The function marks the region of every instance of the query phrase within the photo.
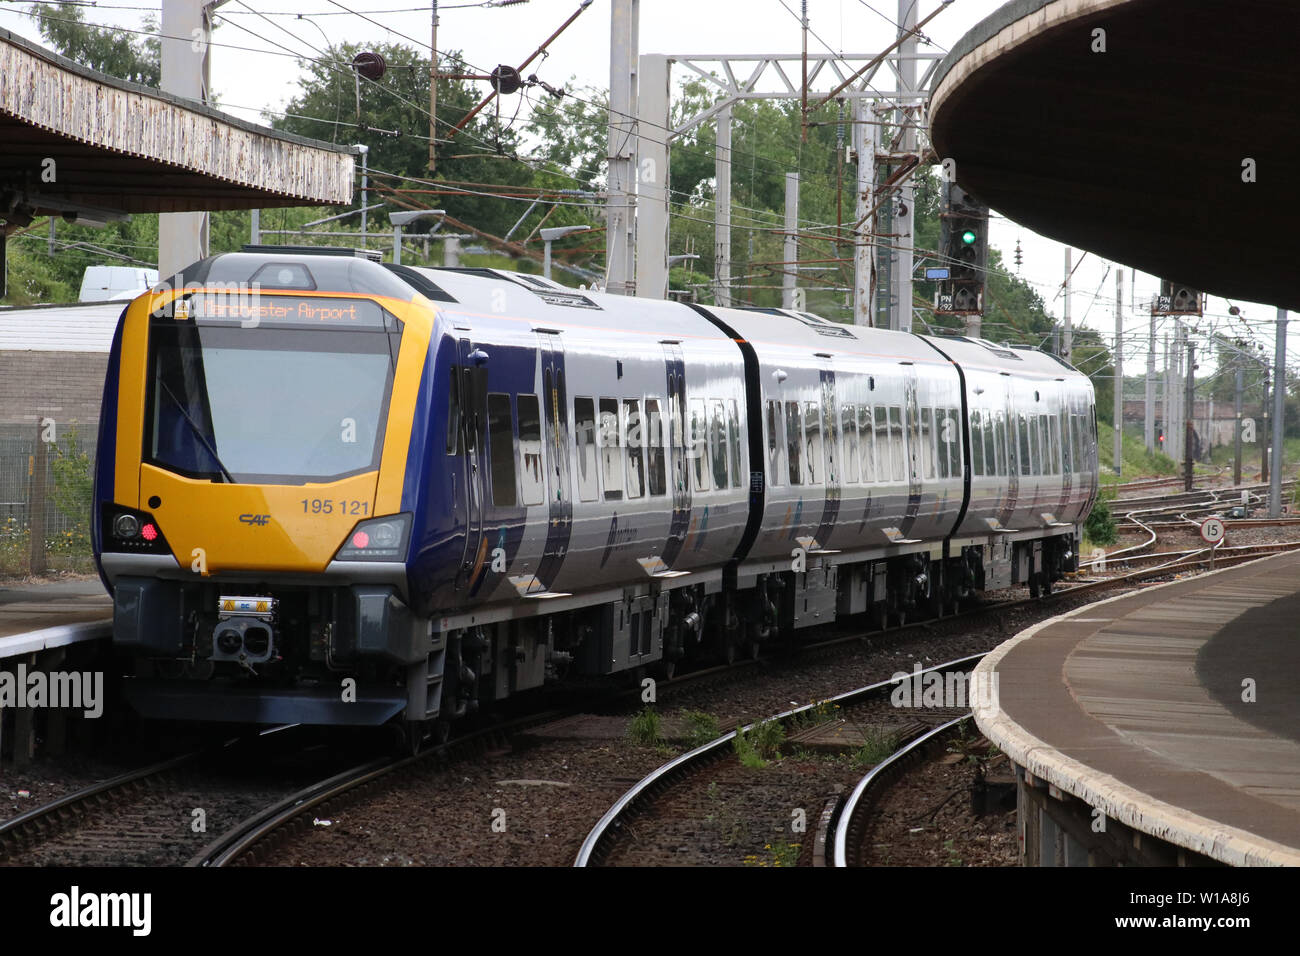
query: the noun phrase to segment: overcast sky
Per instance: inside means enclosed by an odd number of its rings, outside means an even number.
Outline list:
[[[221,6],[212,59],[212,85],[224,109],[244,119],[258,121],[263,109],[281,109],[296,92],[299,67],[288,51],[314,58],[329,43],[368,41],[419,44],[427,51],[430,40],[430,6],[403,0],[232,0]],[[640,52],[682,54],[799,53],[799,0],[641,0]],[[472,67],[486,71],[500,63],[519,64],[577,8],[580,0],[534,0],[502,7],[456,0],[442,0],[440,7],[439,49],[461,49]],[[871,54],[887,46],[895,37],[898,0],[808,0],[811,53]],[[579,88],[607,90],[609,81],[610,0],[595,0],[551,47],[548,58],[528,68],[553,85],[566,85],[573,76]],[[1061,316],[1064,247],[995,215],[990,234],[1009,268],[1018,238],[1025,258],[1019,274],[1035,286],[1054,315]],[[1072,306],[1074,322],[1100,330],[1108,342],[1114,338],[1115,264],[1075,251]],[[1158,279],[1138,272],[1133,284],[1125,267],[1125,362],[1128,375],[1145,368],[1148,315],[1143,312],[1159,285]],[[968,29],[999,6],[1000,0],[955,0],[925,26],[923,51],[946,53]],[[1201,328],[1239,335],[1247,330],[1272,353],[1274,308],[1237,301],[1246,321],[1229,317],[1227,301],[1211,296]],[[159,10],[158,0],[104,0],[84,8],[86,21],[139,30],[148,10]],[[0,0],[0,26],[41,43],[35,19],[23,13],[30,5]],[[921,19],[940,5],[936,0],[919,0]],[[1291,338],[1287,351],[1295,357],[1296,340]],[[1161,332],[1173,327],[1162,321]]]

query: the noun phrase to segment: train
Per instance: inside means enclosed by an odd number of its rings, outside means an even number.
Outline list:
[[[1025,584],[1037,596],[1075,567],[1081,530],[1099,490],[1094,388],[1063,359],[1031,347],[845,325],[800,310],[720,307],[572,289],[535,275],[482,268],[432,269],[382,263],[350,251],[249,247],[203,259],[130,302],[119,321],[108,362],[94,476],[93,553],[114,605],[112,642],[124,661],[123,692],[138,713],[156,719],[442,728],[515,695],[567,681],[671,675],[682,662],[757,654],[764,645],[803,640],[819,626],[859,617],[864,627],[883,629],[916,615],[945,615],[982,592]]]

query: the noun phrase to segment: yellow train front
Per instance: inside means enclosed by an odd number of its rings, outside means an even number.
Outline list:
[[[410,664],[428,655],[427,622],[416,622],[403,598],[411,515],[401,510],[407,453],[435,313],[427,302],[387,269],[352,255],[257,254],[249,252],[206,258],[126,307],[113,342],[105,388],[95,479],[94,547],[101,574],[114,597],[114,645],[132,657],[135,672],[125,682],[126,697],[144,717],[227,721],[380,724],[401,713],[408,703]]]

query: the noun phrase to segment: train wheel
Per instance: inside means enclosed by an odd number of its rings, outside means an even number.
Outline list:
[[[393,749],[395,753],[414,756],[421,750],[429,726],[427,721],[402,721],[392,724],[392,733]]]
[[[669,680],[673,679],[676,669],[678,663],[674,660],[668,660],[663,663],[665,677]]]
[[[1042,577],[1042,584],[1041,591],[1044,596],[1050,596],[1052,592],[1053,583],[1049,572],[1043,572]]]
[[[437,719],[432,726],[432,742],[436,745],[440,746],[446,743],[450,737],[452,725],[450,720],[444,719]]]
[[[1041,595],[1041,591],[1039,581],[1039,575],[1035,573],[1030,575],[1028,582],[1030,595],[1031,599],[1038,599]]]
[[[871,605],[869,613],[869,620],[870,628],[875,631],[886,631],[888,624],[888,619],[887,610],[883,602],[876,602]]]
[[[725,641],[724,650],[723,654],[726,665],[733,665],[736,659],[736,643],[729,641]]]
[[[747,645],[749,652],[749,656],[751,660],[757,660],[760,655],[761,645],[756,641],[750,641]]]

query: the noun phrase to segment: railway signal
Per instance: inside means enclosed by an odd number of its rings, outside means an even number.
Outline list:
[[[983,313],[983,297],[988,250],[988,208],[955,183],[945,183],[941,220],[940,253],[943,261],[949,268],[949,275],[938,282],[935,295],[935,312],[939,314],[976,315]]]
[[[1201,316],[1203,312],[1201,293],[1187,285],[1169,280],[1162,280],[1160,293],[1152,303],[1152,315]]]

